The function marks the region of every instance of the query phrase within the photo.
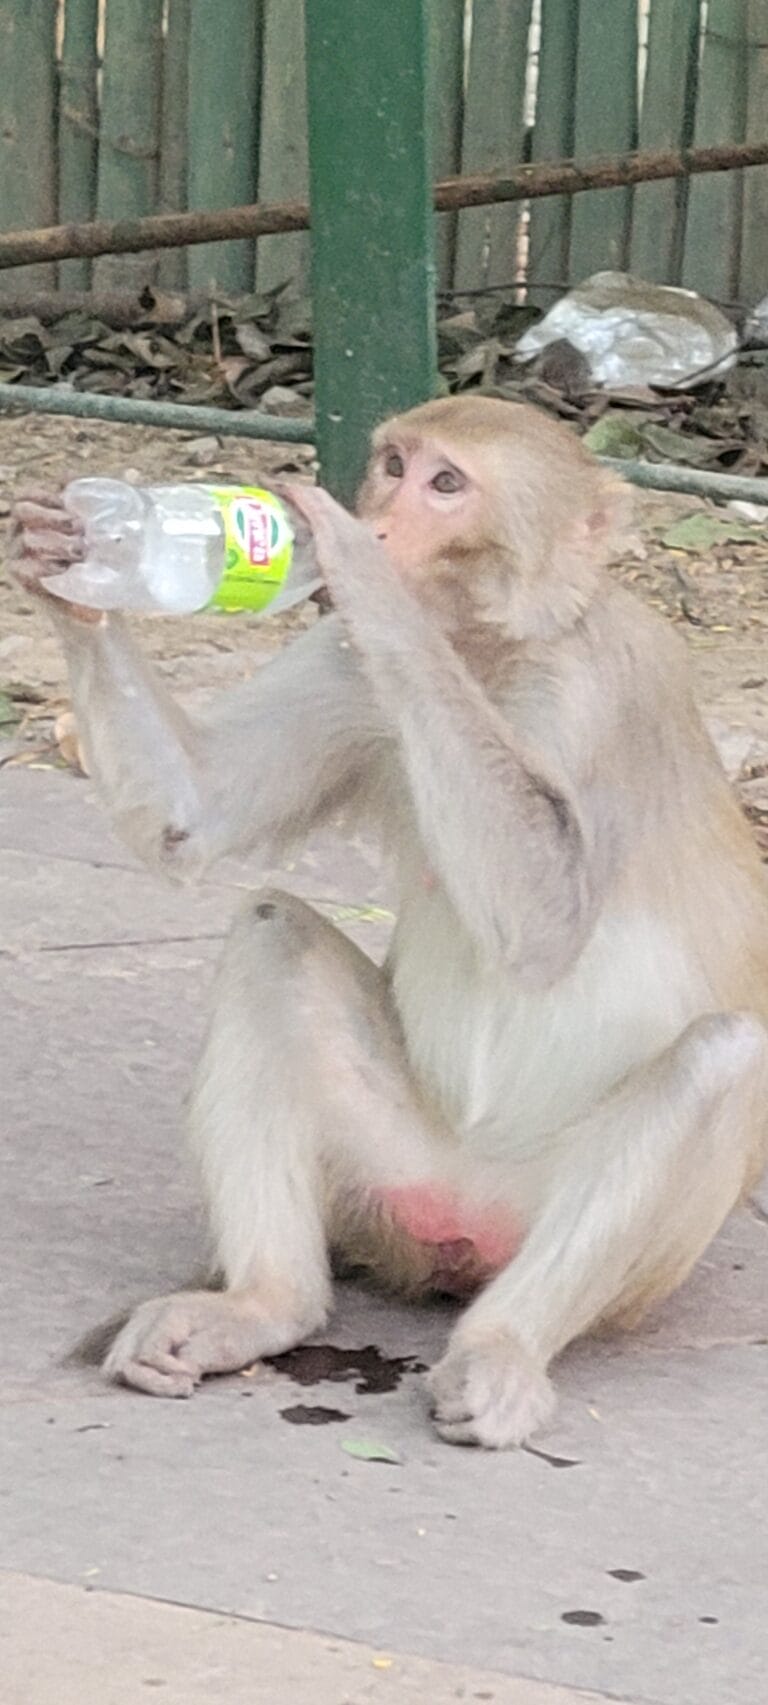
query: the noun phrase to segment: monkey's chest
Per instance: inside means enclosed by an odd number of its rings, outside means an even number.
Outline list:
[[[532,1141],[582,1117],[633,1066],[667,1045],[690,1017],[690,977],[668,935],[638,919],[633,927],[606,916],[574,967],[551,988],[533,991],[520,985],[512,968],[484,963],[442,891],[423,889],[401,907],[388,967],[411,1067],[459,1138],[487,1144],[490,1156],[498,1146],[529,1152]]]

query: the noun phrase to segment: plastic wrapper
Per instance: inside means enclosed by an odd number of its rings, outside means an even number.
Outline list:
[[[516,346],[516,359],[531,361],[555,341],[565,339],[588,361],[592,382],[609,388],[642,385],[670,389],[687,389],[725,374],[735,363],[738,347],[737,330],[720,310],[695,292],[649,283],[624,273],[606,271],[594,275],[558,301],[543,319],[525,333]]]

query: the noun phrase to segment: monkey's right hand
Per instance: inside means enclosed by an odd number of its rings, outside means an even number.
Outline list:
[[[205,1375],[237,1372],[263,1356],[278,1353],[294,1345],[318,1324],[316,1319],[294,1320],[274,1316],[256,1291],[235,1292],[180,1292],[141,1304],[117,1336],[105,1360],[103,1369],[109,1378],[152,1395],[179,1398],[189,1397]]]
[[[70,615],[83,622],[98,623],[102,621],[102,613],[53,596],[43,583],[84,558],[84,532],[81,522],[70,514],[64,506],[62,495],[39,488],[29,488],[20,492],[12,508],[10,564],[14,577],[26,591],[42,599],[50,600]]]

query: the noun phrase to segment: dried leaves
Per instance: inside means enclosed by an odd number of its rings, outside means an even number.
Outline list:
[[[310,413],[312,393],[311,304],[288,299],[282,289],[235,299],[219,297],[184,313],[184,299],[147,293],[136,301],[135,321],[116,325],[87,311],[69,311],[49,325],[31,314],[22,318],[0,315],[0,380],[41,384],[65,381],[77,390],[147,399],[260,408],[277,413]],[[537,313],[517,304],[513,292],[440,300],[438,319],[439,367],[446,390],[481,389],[504,397],[533,400],[551,413],[570,419],[599,454],[677,462],[700,468],[755,474],[768,470],[768,349],[743,354],[739,367],[722,382],[691,394],[665,393],[638,386],[611,393],[594,389],[584,360],[565,339],[551,346],[533,363],[521,368],[515,358],[516,344]]]
[[[62,766],[71,769],[80,776],[88,773],[73,714],[67,701],[52,699],[24,682],[9,682],[0,692],[0,740],[11,740],[10,752],[0,760],[2,767],[43,763],[42,767]],[[30,742],[23,746],[16,743],[26,739]]]
[[[164,327],[154,298],[147,310],[146,322],[140,316],[134,326],[115,328],[94,314],[73,310],[49,325],[34,317],[0,316],[0,381],[39,384],[64,380],[78,390],[146,399],[221,405],[231,401],[245,407],[269,405],[268,394],[274,387],[290,385],[294,413],[307,408],[312,376],[308,306],[283,300],[280,291],[230,302],[212,302],[190,314],[183,323]]]

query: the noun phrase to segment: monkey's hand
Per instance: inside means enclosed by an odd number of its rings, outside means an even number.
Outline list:
[[[20,493],[12,509],[10,564],[14,577],[25,590],[37,597],[51,601],[81,622],[101,624],[103,618],[101,612],[55,598],[42,582],[63,572],[74,563],[82,561],[84,548],[84,531],[81,523],[66,510],[60,494],[52,494],[43,488],[31,488]]]
[[[380,574],[396,581],[397,576],[384,547],[377,539],[370,524],[352,515],[323,488],[305,483],[280,486],[290,504],[308,525],[312,533],[319,567],[336,604],[343,614],[347,603],[359,593],[365,596],[371,593],[371,576]]]
[[[255,1291],[220,1292],[182,1292],[150,1301],[140,1306],[117,1336],[105,1360],[104,1371],[108,1377],[152,1395],[187,1399],[206,1374],[236,1372],[265,1355],[280,1353],[317,1325],[315,1320],[308,1324],[271,1317]]]
[[[499,1449],[521,1445],[550,1418],[556,1404],[550,1381],[513,1335],[500,1330],[482,1338],[467,1335],[463,1342],[460,1327],[444,1357],[433,1369],[428,1380],[434,1420],[439,1435],[449,1443]]]

